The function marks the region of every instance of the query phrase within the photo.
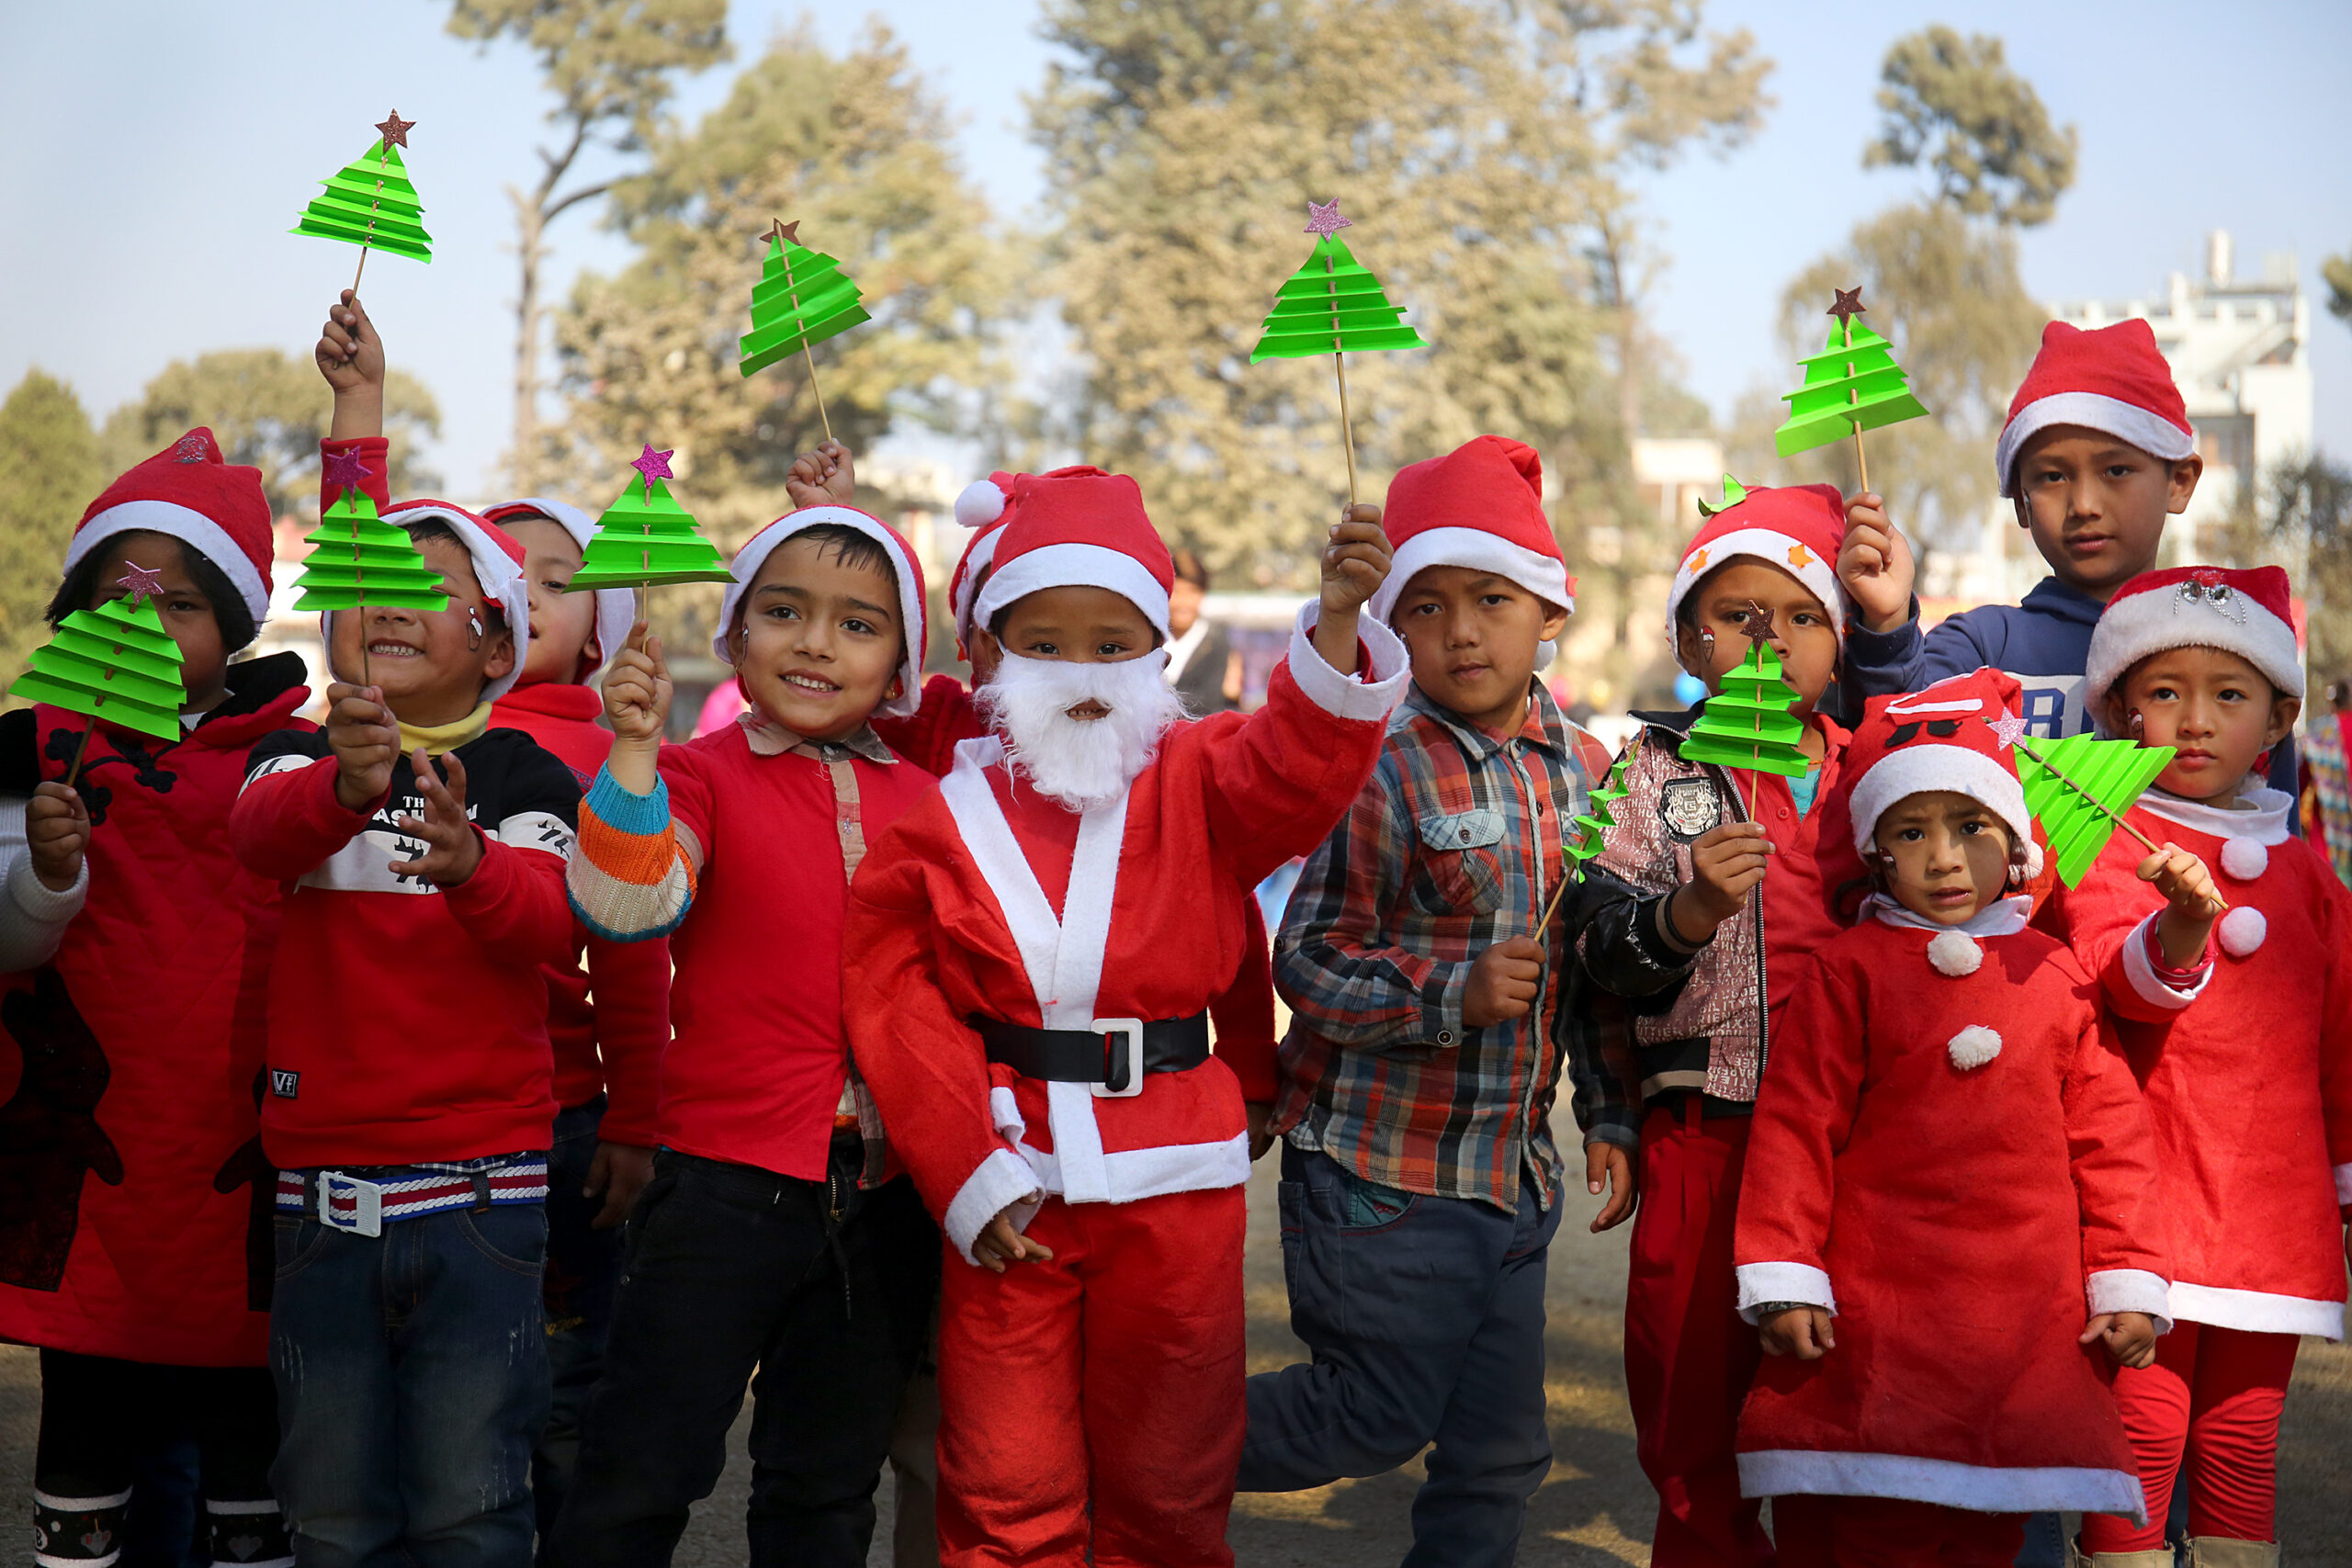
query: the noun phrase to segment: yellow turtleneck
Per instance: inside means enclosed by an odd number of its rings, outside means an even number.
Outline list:
[[[421,746],[430,756],[437,756],[475,739],[486,730],[493,704],[484,701],[462,719],[442,726],[413,726],[404,721],[399,722],[402,755],[411,754]]]

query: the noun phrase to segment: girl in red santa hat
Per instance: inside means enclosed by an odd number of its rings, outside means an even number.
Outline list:
[[[1772,1498],[1780,1561],[1794,1565],[1912,1562],[2006,1568],[2017,1552],[2027,1511],[2069,1509],[2141,1516],[2141,1488],[2107,1382],[2109,1364],[2147,1366],[2168,1314],[2160,1221],[2148,1199],[2156,1162],[2132,1076],[2103,1025],[2098,986],[2058,941],[2029,926],[2037,848],[2010,749],[2021,727],[2013,677],[1983,671],[1868,705],[1823,829],[1849,839],[1875,883],[1859,925],[1828,942],[1792,999],[1758,1100],[1735,1242],[1741,1316],[1758,1325],[1766,1359],[1741,1416],[1738,1466],[1745,1493]]]
[[[1375,508],[1357,507],[1324,550],[1321,605],[1307,605],[1261,711],[1186,723],[1162,673],[1172,566],[1130,479],[1084,468],[1017,479],[993,569],[976,598],[973,637],[998,656],[995,675],[978,694],[992,733],[960,744],[942,786],[879,840],[856,878],[845,948],[845,1010],[858,1058],[919,1188],[946,1233],[941,1359],[940,1538],[947,1564],[1231,1563],[1224,1537],[1243,1423],[1242,1197],[1253,1132],[1234,1072],[1208,1053],[1205,1009],[1238,974],[1250,937],[1239,895],[1282,861],[1314,847],[1363,784],[1405,676],[1395,636],[1357,615],[1387,568]]]
[[[266,1475],[277,1447],[277,1401],[266,1367],[274,1177],[259,1148],[264,989],[280,924],[280,888],[235,863],[225,829],[253,743],[277,729],[313,728],[294,716],[309,696],[297,654],[231,662],[266,615],[271,588],[272,516],[256,468],[227,465],[210,430],[196,429],[118,479],[89,506],[73,536],[49,622],[134,594],[150,604],[181,651],[182,736],[163,741],[42,704],[0,716],[0,1021],[18,1051],[0,1058],[0,1337],[41,1348],[42,1413],[33,1475],[37,1558],[54,1568],[110,1563],[125,1546],[132,1496],[139,1435],[154,1417],[192,1426],[201,1451],[201,1519],[212,1561],[285,1565],[291,1551]]]
[[[2217,1568],[2274,1564],[2276,1434],[2300,1335],[2341,1338],[2346,1286],[2344,1220],[2352,1199],[2352,899],[2315,850],[2291,833],[2292,797],[2260,785],[2267,754],[2290,734],[2304,693],[2285,572],[2273,566],[2241,571],[2196,567],[2141,575],[2116,593],[2094,635],[2086,675],[2088,702],[2107,732],[2176,752],[2127,819],[2167,852],[2154,857],[2119,833],[2080,886],[2055,901],[2057,926],[2102,983],[2147,1102],[2158,1149],[2158,1190],[2175,1262],[2174,1314],[2181,1321],[2150,1369],[2123,1376],[2117,1386],[2154,1520],[2161,1521],[2186,1463],[2192,1560]],[[2170,1554],[2159,1527],[2086,1520],[2082,1546],[2102,1568],[2155,1568]],[[2159,863],[2190,855],[2219,870],[2219,897],[2229,908],[2167,898],[2148,881]]]

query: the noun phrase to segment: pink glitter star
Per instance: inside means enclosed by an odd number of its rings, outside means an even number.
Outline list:
[[[124,588],[135,612],[144,598],[158,596],[164,592],[160,579],[160,570],[150,570],[133,564],[128,566],[126,573],[117,581],[119,585]]]
[[[673,455],[675,449],[658,451],[645,443],[640,457],[633,461],[629,466],[639,470],[644,479],[646,494],[650,501],[652,484],[657,479],[665,480],[674,477],[669,460]]]
[[[360,488],[365,479],[373,474],[374,470],[367,467],[356,451],[328,452],[323,458],[324,479],[326,482],[337,485],[348,490]]]
[[[2026,729],[2028,724],[2020,716],[2004,713],[2002,716],[1990,721],[1989,726],[1998,744],[2004,747],[2016,747]]]
[[[1310,220],[1304,232],[1320,237],[1329,237],[1341,228],[1352,226],[1351,221],[1339,213],[1337,200],[1325,204],[1317,204],[1309,199]]]

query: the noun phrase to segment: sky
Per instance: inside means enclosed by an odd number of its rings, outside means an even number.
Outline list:
[[[0,5],[0,47],[20,65],[0,122],[0,388],[35,364],[71,383],[97,420],[173,360],[215,348],[274,345],[303,356],[357,253],[286,232],[319,182],[366,150],[386,108],[417,122],[408,155],[436,260],[371,256],[365,290],[393,363],[420,375],[440,400],[444,434],[429,457],[457,498],[483,500],[510,431],[514,222],[504,188],[534,175],[545,105],[528,53],[510,43],[481,50],[444,32],[447,6],[425,0],[228,0],[195,7],[130,0]],[[1742,391],[1791,379],[1772,329],[1780,288],[1864,218],[1923,188],[1912,171],[1862,171],[1880,60],[1894,37],[1938,20],[1998,35],[2059,122],[2080,127],[2080,170],[2053,222],[2022,238],[2026,283],[2042,299],[2157,293],[2169,271],[2200,272],[2206,230],[2230,229],[2245,275],[2269,253],[2292,252],[2312,307],[2318,445],[2352,460],[2352,327],[2321,310],[2320,259],[2352,249],[2352,101],[2341,89],[2341,62],[2352,59],[2352,7],[2335,0],[2247,0],[2230,7],[2170,1],[1977,0],[1964,9],[1895,0],[1706,0],[1710,28],[1747,27],[1776,66],[1765,129],[1726,159],[1690,158],[1643,182],[1653,248],[1666,263],[1652,293],[1653,325],[1677,350],[1690,387],[1724,417]],[[822,6],[814,26],[829,46],[842,47],[871,15],[887,19],[958,116],[965,161],[1006,221],[1035,221],[1043,168],[1022,131],[1023,100],[1048,63],[1033,0],[881,0]],[[677,107],[691,118],[721,99],[732,73],[804,12],[800,4],[736,0],[729,18],[738,59],[685,83]],[[577,268],[616,269],[629,254],[591,204],[552,230],[551,298],[560,299]]]

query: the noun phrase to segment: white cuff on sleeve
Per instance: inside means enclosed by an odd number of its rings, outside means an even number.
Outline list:
[[[2161,911],[2151,915],[2125,937],[2121,956],[2124,972],[2135,994],[2153,1006],[2170,1010],[2185,1010],[2199,995],[2211,978],[2211,966],[2208,964],[2191,987],[2182,989],[2168,985],[2156,976],[2148,953],[2154,922],[2160,918]]]
[[[2086,1300],[2090,1315],[2137,1311],[2154,1318],[2158,1334],[2168,1332],[2173,1325],[2169,1312],[2169,1286],[2162,1277],[2150,1271],[2135,1269],[2111,1269],[2090,1272],[2086,1283]]]
[[[1828,1275],[1818,1268],[1792,1262],[1767,1262],[1739,1266],[1736,1269],[1739,1313],[1743,1320],[1754,1325],[1758,1320],[1757,1308],[1770,1303],[1792,1303],[1817,1306],[1835,1314],[1837,1310]]]
[[[7,909],[0,913],[0,949],[11,970],[36,967],[54,955],[66,928],[84,908],[89,886],[89,861],[85,853],[72,886],[61,892],[46,886],[35,873],[29,852],[20,848],[8,865],[5,883]]]
[[[1311,635],[1320,612],[1319,601],[1308,601],[1299,612],[1288,652],[1288,666],[1302,692],[1317,705],[1341,718],[1370,721],[1384,718],[1402,697],[1410,670],[1404,645],[1391,629],[1366,615],[1359,615],[1358,635],[1371,665],[1369,681],[1363,671],[1343,676],[1325,660],[1314,645]]]
[[[959,1255],[977,1267],[978,1262],[971,1248],[978,1234],[995,1216],[1013,1204],[1038,1202],[1044,1195],[1035,1174],[1025,1161],[1007,1148],[998,1147],[972,1172],[950,1203],[941,1223]],[[1024,1228],[1030,1213],[1015,1213],[1015,1228]]]

